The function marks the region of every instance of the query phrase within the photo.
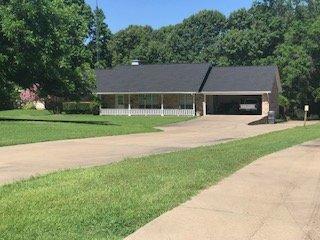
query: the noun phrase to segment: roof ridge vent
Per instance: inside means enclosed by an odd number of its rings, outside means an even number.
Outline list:
[[[134,66],[138,66],[142,64],[141,62],[142,61],[138,59],[134,59],[133,61],[132,59],[131,65]]]

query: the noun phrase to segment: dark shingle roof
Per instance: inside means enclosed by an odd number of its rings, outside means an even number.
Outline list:
[[[109,70],[96,70],[97,80],[97,92],[102,93],[119,92],[123,93],[130,92],[139,92],[143,93],[152,92],[156,93],[157,92],[198,92],[201,85],[205,77],[211,66],[210,64],[157,64],[153,65],[127,66],[119,66]]]
[[[248,67],[213,67],[209,76],[202,90],[204,92],[221,92],[244,91],[269,91],[271,92],[275,82],[278,70],[276,66],[252,66]]]
[[[262,91],[271,91],[276,80],[279,88],[281,90],[280,82],[277,81],[278,70],[276,66],[224,67],[213,67],[211,71],[211,64],[157,64],[153,65],[127,66],[119,66],[109,70],[96,70],[97,80],[97,93],[149,93],[190,92],[239,92]]]

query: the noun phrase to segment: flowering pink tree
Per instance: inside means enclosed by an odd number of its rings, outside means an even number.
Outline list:
[[[21,101],[25,103],[31,103],[39,100],[38,92],[39,88],[39,84],[35,83],[37,84],[33,84],[31,87],[21,91],[20,96]]]

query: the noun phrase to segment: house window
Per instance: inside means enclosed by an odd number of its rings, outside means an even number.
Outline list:
[[[115,107],[118,108],[125,108],[124,103],[124,95],[116,95],[115,98]]]
[[[180,95],[179,105],[180,109],[193,109],[193,96],[189,94],[184,94],[186,95]]]
[[[145,108],[148,109],[152,109],[153,107],[153,95],[147,94],[149,95],[145,95]]]
[[[156,109],[161,108],[160,100],[159,95],[145,94],[143,95],[139,95],[139,108],[146,109]]]

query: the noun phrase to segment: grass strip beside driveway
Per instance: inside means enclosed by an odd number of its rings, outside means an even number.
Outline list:
[[[276,132],[208,147],[203,147],[171,153],[131,159],[111,165],[86,169],[64,171],[33,179],[4,186],[0,188],[0,239],[121,239],[160,215],[186,201],[203,189],[216,183],[222,179],[255,160],[268,154],[311,140],[320,138],[320,124],[302,127]]]
[[[154,132],[159,131],[154,127],[162,126],[168,124],[186,121],[193,118],[191,117],[165,116],[166,117],[156,116],[134,116],[130,117],[126,116],[97,116],[86,114],[52,114],[48,111],[24,110],[12,110],[8,111],[0,111],[0,147],[4,146],[31,143],[48,141],[94,137],[130,134],[137,133]]]

